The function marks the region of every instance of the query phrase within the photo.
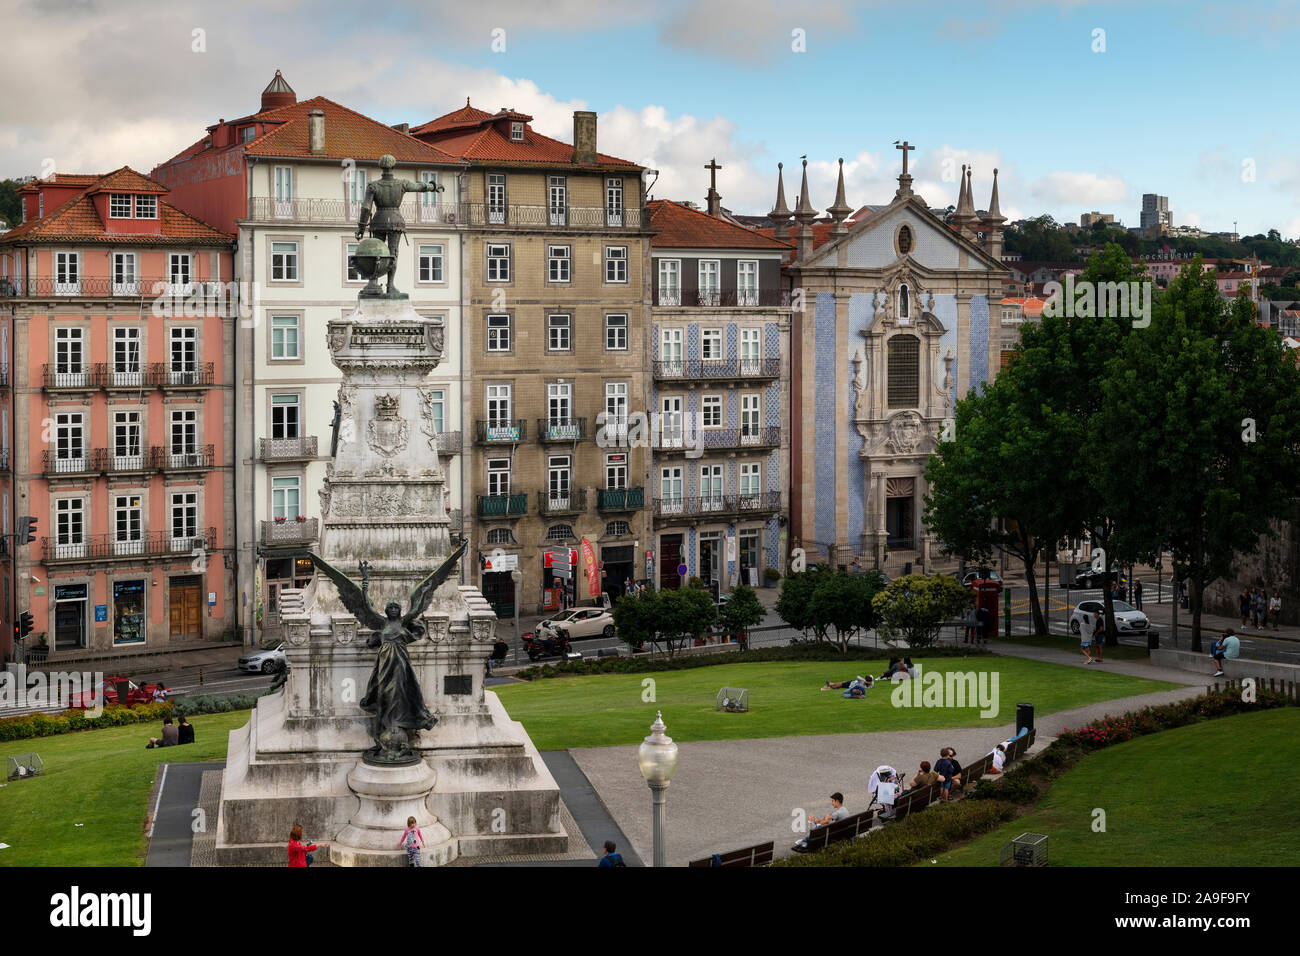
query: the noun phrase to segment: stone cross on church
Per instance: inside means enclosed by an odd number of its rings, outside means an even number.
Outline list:
[[[716,161],[714,157],[710,163],[705,165],[705,169],[710,170],[711,177],[709,191],[706,198],[707,211],[710,216],[719,217],[721,212],[720,201],[720,195],[716,189],[716,172],[722,168]]]

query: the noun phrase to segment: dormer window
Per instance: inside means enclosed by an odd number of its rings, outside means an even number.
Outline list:
[[[515,142],[523,142],[524,138],[524,122],[511,122],[511,140]]]
[[[38,193],[38,219],[42,219],[44,216],[44,197],[43,193]]]
[[[251,126],[242,128],[241,133],[241,138],[242,142],[247,142],[253,140],[255,133],[255,127]]]
[[[137,219],[157,219],[157,197],[152,195],[137,195],[135,198],[135,215]]]
[[[111,194],[110,199],[109,212],[110,218],[117,219],[127,219],[131,218],[132,212],[132,196],[129,194]]]

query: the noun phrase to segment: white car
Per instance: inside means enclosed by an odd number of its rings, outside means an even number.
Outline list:
[[[238,661],[238,668],[244,671],[256,673],[270,673],[287,664],[283,642],[270,649],[259,651],[240,657]]]
[[[571,640],[599,637],[614,638],[616,634],[612,613],[608,609],[591,607],[580,607],[564,611],[552,618],[540,622],[536,628],[538,638],[554,637],[563,635]]]
[[[1149,620],[1143,612],[1122,601],[1116,600],[1112,602],[1117,629],[1119,633],[1144,634],[1150,626]],[[1069,625],[1072,633],[1078,635],[1081,629],[1081,622],[1087,619],[1089,628],[1094,628],[1097,615],[1104,614],[1104,603],[1100,600],[1087,600],[1079,603],[1071,613]]]

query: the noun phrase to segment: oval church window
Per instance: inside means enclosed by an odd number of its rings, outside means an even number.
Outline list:
[[[898,252],[901,254],[906,254],[910,253],[913,243],[913,237],[909,226],[903,225],[899,231],[897,239]]]

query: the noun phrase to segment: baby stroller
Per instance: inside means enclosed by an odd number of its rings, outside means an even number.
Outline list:
[[[881,808],[880,816],[882,820],[892,819],[895,797],[902,788],[902,777],[891,765],[880,765],[872,774],[869,780],[868,789],[871,799],[867,809],[868,811],[877,806]]]

